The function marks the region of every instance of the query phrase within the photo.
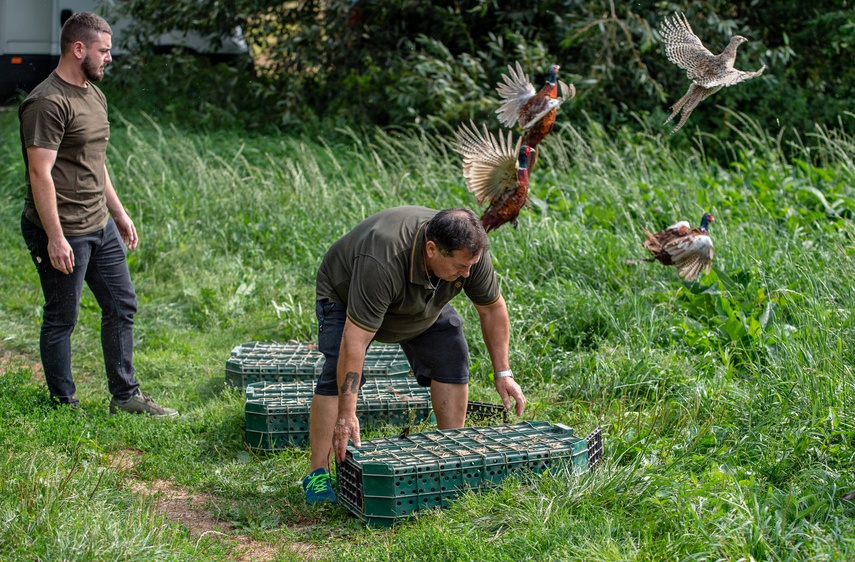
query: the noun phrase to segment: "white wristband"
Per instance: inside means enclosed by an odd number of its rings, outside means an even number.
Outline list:
[[[510,370],[505,370],[494,373],[494,379],[502,378],[507,377],[513,378],[513,372]]]

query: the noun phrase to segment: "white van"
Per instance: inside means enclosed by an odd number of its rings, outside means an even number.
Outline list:
[[[48,76],[58,63],[60,52],[60,34],[62,25],[74,12],[87,11],[102,13],[103,0],[0,0],[0,104],[12,100],[22,91],[28,92]],[[223,41],[215,50],[209,40],[196,34],[167,33],[158,38],[155,44],[159,52],[166,52],[179,46],[190,52],[197,53],[211,58],[213,62],[227,61],[242,57],[246,59],[250,55],[247,44],[238,28],[233,36]],[[113,30],[113,56],[122,56],[122,32],[131,23],[121,19],[118,23],[109,21]]]

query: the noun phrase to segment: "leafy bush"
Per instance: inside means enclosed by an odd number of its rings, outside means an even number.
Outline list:
[[[844,111],[855,111],[855,12],[836,1],[822,0],[807,8],[795,0],[747,5],[716,0],[693,0],[683,5],[659,1],[605,4],[596,1],[522,0],[509,4],[483,0],[422,2],[411,0],[333,0],[324,2],[257,0],[115,0],[113,15],[132,14],[137,22],[134,33],[137,39],[175,29],[224,36],[240,26],[253,48],[257,72],[201,81],[197,72],[168,72],[175,96],[197,96],[201,86],[207,94],[187,103],[191,110],[211,113],[210,121],[221,122],[226,114],[248,127],[304,127],[318,124],[422,125],[427,122],[492,119],[497,97],[494,88],[509,63],[519,59],[537,86],[553,61],[562,65],[561,77],[578,87],[571,111],[585,112],[611,129],[651,122],[659,124],[689,85],[685,73],[666,59],[657,30],[664,16],[683,10],[710,51],[721,52],[730,36],[738,33],[750,39],[740,50],[737,67],[753,70],[766,63],[768,70],[758,78],[718,93],[694,112],[687,130],[701,129],[722,137],[727,135],[730,116],[715,104],[742,111],[749,110],[764,128],[810,130],[816,122],[831,127]],[[123,69],[125,85],[150,78],[137,63]]]
[[[269,123],[264,114],[269,89],[257,81],[246,80],[249,69],[224,63],[213,65],[206,59],[187,53],[179,51],[167,54],[157,54],[142,52],[117,58],[110,69],[111,77],[103,83],[112,110],[145,112],[192,129],[212,130],[222,128],[240,128],[251,122]],[[275,117],[275,113],[266,117]]]
[[[729,275],[717,269],[711,276],[714,281],[709,285],[698,283],[685,283],[687,290],[680,293],[679,304],[685,310],[686,317],[672,328],[672,333],[681,338],[683,342],[703,353],[728,350],[734,354],[754,358],[773,353],[782,340],[792,335],[796,329],[787,322],[788,316],[787,307],[793,305],[792,296],[787,290],[768,294],[765,288],[757,285],[750,273],[741,271]]]

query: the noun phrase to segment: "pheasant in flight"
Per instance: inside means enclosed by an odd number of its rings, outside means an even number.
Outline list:
[[[474,194],[479,204],[490,203],[481,216],[481,222],[487,232],[491,231],[508,222],[517,228],[517,218],[528,197],[529,179],[528,161],[533,152],[530,146],[522,144],[522,139],[514,143],[511,130],[504,138],[500,132],[498,139],[488,131],[485,125],[480,132],[473,121],[470,128],[464,124],[460,126],[455,134],[456,140],[452,148],[463,156],[463,173],[468,190]]]
[[[575,97],[575,87],[557,79],[559,65],[555,64],[551,65],[544,86],[537,92],[517,60],[515,66],[508,65],[509,73],[502,76],[503,80],[496,89],[502,99],[502,104],[496,111],[499,121],[508,128],[513,128],[518,122],[524,133],[522,146],[529,146],[533,151],[528,165],[529,171],[533,170],[537,157],[536,149],[539,144],[553,129],[558,108],[563,102]]]
[[[715,55],[706,48],[692,30],[685,16],[676,15],[670,20],[666,17],[660,31],[665,44],[666,55],[671,62],[687,71],[687,76],[692,82],[686,94],[671,107],[672,113],[664,123],[670,122],[677,114],[682,113],[678,123],[671,132],[673,134],[681,128],[699,103],[722,88],[734,85],[762,74],[766,67],[765,63],[758,71],[742,71],[734,68],[738,46],[748,39],[738,35],[733,36],[727,46],[721,54]]]
[[[695,281],[699,276],[701,271],[709,273],[714,253],[712,241],[708,234],[709,224],[715,220],[711,213],[703,213],[699,229],[692,229],[687,221],[680,221],[659,232],[652,234],[645,229],[644,233],[646,238],[643,247],[653,253],[654,257],[644,261],[652,261],[657,260],[667,266],[674,265],[680,277],[688,281]]]

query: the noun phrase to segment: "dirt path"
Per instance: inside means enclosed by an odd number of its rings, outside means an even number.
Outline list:
[[[130,487],[138,495],[152,498],[156,510],[171,521],[182,524],[194,538],[200,538],[212,535],[218,535],[220,539],[233,543],[236,555],[231,558],[237,561],[259,561],[272,560],[280,549],[270,543],[255,540],[245,535],[235,533],[232,524],[217,517],[215,509],[223,501],[207,494],[192,493],[166,480],[147,482],[132,480]],[[115,453],[109,457],[107,465],[121,472],[131,471],[144,452],[129,449]],[[284,546],[308,559],[316,558],[314,545],[297,541]]]
[[[236,562],[264,561],[271,560],[284,548],[288,548],[307,560],[318,559],[315,545],[299,541],[293,541],[288,544],[260,541],[236,532],[232,524],[217,517],[216,506],[224,504],[223,500],[208,494],[193,493],[167,480],[145,482],[134,478],[133,470],[144,452],[132,448],[106,455],[105,466],[124,474],[130,483],[130,489],[139,496],[152,499],[154,508],[168,520],[183,525],[193,537],[199,538],[217,535],[219,539],[232,543],[234,553],[230,558]],[[42,366],[37,359],[0,348],[0,376],[10,370],[26,368],[32,371],[34,380],[44,384]]]

